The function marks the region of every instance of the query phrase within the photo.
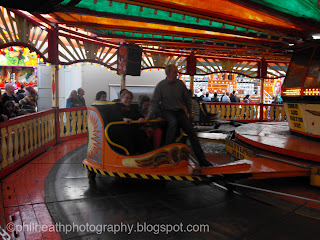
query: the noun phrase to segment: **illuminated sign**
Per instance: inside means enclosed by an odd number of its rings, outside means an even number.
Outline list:
[[[296,103],[285,103],[286,109],[287,107],[287,112],[289,116],[289,125],[291,129],[303,132],[305,132],[305,127],[302,116],[300,106],[300,104]]]
[[[23,66],[36,67],[37,65],[37,56],[36,52],[31,52],[30,49],[23,47],[12,47],[11,45],[11,47],[0,49],[0,66]]]

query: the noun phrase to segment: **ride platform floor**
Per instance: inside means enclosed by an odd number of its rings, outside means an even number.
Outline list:
[[[319,141],[310,140],[304,137],[297,136],[290,133],[289,126],[287,122],[272,122],[268,123],[254,123],[243,125],[239,127],[235,130],[237,138],[242,141],[246,143],[255,147],[263,149],[267,151],[273,152],[307,160],[320,162],[320,150],[319,152],[320,145]]]
[[[259,201],[238,193],[229,191],[217,184],[203,185],[196,185],[192,182],[174,181],[155,181],[128,179],[121,179],[103,176],[97,176],[95,181],[88,180],[86,170],[82,165],[82,161],[86,156],[86,138],[60,143],[1,181],[0,214],[0,223],[2,227],[9,223],[26,226],[51,226],[55,224],[59,224],[61,232],[44,230],[32,231],[25,230],[21,232],[11,233],[12,239],[160,239],[247,239],[251,240],[276,239],[318,239],[320,235],[319,219],[307,217],[297,213],[298,208],[303,207],[304,203],[289,205],[285,208],[281,208]],[[131,234],[126,231],[115,233],[106,230],[100,234],[80,227],[89,226],[98,226],[108,224],[115,227],[129,224],[134,227]],[[184,232],[188,226],[192,226],[196,229],[199,224],[204,224],[210,227],[208,232]],[[160,232],[158,235],[156,230],[159,225],[175,227],[176,232],[172,231],[168,233]],[[60,226],[75,226],[74,230],[67,234]],[[138,223],[148,227],[144,233],[137,230]],[[207,152],[208,159],[214,159],[215,152]],[[176,226],[183,226],[182,231]]]

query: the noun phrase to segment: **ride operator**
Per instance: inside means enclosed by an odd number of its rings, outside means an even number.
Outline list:
[[[185,85],[182,81],[177,78],[178,71],[176,66],[173,63],[165,68],[166,78],[158,83],[154,91],[154,93],[150,103],[149,111],[146,120],[149,120],[153,113],[158,110],[161,110],[163,117],[167,121],[168,125],[166,132],[165,145],[173,143],[177,132],[178,128],[181,128],[188,136],[193,150],[197,158],[198,162],[201,167],[209,167],[213,164],[206,160],[205,155],[202,149],[198,138],[193,128],[192,121],[193,117],[191,109],[192,107],[191,97]],[[189,114],[189,119],[184,109],[186,107]]]

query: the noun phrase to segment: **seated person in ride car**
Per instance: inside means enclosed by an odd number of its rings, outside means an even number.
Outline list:
[[[104,91],[99,91],[96,95],[96,100],[99,101],[106,101],[107,93]]]
[[[152,146],[145,132],[146,131],[141,130],[139,124],[131,124],[132,122],[137,120],[143,123],[145,122],[144,117],[132,104],[133,95],[131,91],[126,90],[121,93],[120,98],[120,103],[116,104],[116,112],[119,119],[114,120],[117,121],[124,121],[128,124],[123,125],[119,125],[112,127],[115,129],[110,131],[111,139],[114,142],[124,147],[129,151],[130,155],[137,154],[141,154],[150,151],[152,148]]]
[[[128,90],[124,88],[120,90],[119,95],[120,97],[122,93],[123,92]],[[117,102],[117,103],[121,102],[120,98],[118,98],[111,101],[113,102]]]
[[[150,141],[153,142],[153,147],[156,149],[160,147],[162,139],[162,134],[161,125],[158,123],[149,123],[147,122],[140,128],[145,131]],[[148,110],[149,108],[150,98],[146,95],[140,95],[138,100],[139,106],[139,111],[145,118],[148,114]],[[154,116],[152,116],[152,120],[153,119],[161,120],[160,114],[154,114]]]

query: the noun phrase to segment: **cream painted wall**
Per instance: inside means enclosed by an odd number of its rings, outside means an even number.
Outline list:
[[[120,76],[113,72],[101,67],[93,65],[83,65],[82,68],[82,86],[85,91],[85,97],[88,107],[94,99],[98,91],[107,91],[107,100],[114,100],[110,98],[110,89],[112,89],[112,86],[120,86]],[[165,78],[165,72],[161,70],[154,70],[150,71],[144,72],[139,76],[126,76],[126,84],[130,90],[136,90],[131,86],[139,86],[139,88],[143,88],[143,86],[148,86],[147,92],[151,88],[155,87],[157,83]]]
[[[78,66],[72,65],[72,68],[62,66],[59,70],[59,108],[65,108],[66,104],[66,100],[71,90],[76,90],[81,86],[85,91],[85,98],[87,106],[90,106],[95,97],[97,92],[102,90],[107,92],[107,100],[113,100],[117,92],[118,94],[120,87],[120,76],[100,66],[93,65],[82,65]],[[141,94],[146,93],[150,96],[153,92],[153,90],[157,83],[165,78],[165,72],[161,70],[150,70],[141,72],[141,76],[126,76],[126,85],[135,95],[134,101]],[[51,109],[51,67],[41,65],[39,72],[39,93],[40,99],[39,106],[39,110]]]

